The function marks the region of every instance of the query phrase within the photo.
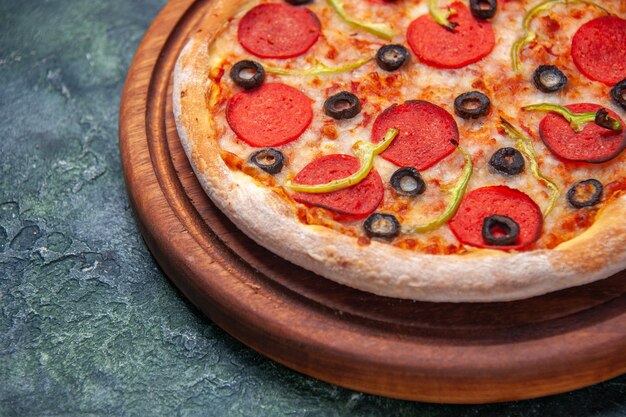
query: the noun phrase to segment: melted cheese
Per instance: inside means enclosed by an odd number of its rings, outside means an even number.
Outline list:
[[[392,104],[416,99],[429,101],[453,113],[454,98],[465,91],[479,90],[491,97],[492,109],[489,116],[471,122],[454,116],[459,126],[461,146],[473,155],[474,171],[468,190],[501,183],[524,191],[544,209],[548,203],[549,190],[533,176],[527,166],[523,174],[513,177],[504,177],[493,173],[488,166],[489,158],[498,148],[515,145],[514,141],[496,129],[501,115],[533,138],[541,171],[559,185],[561,196],[554,211],[547,217],[542,235],[535,247],[552,247],[581,233],[593,222],[595,211],[576,211],[567,204],[564,194],[572,184],[580,179],[595,178],[605,184],[626,179],[626,152],[609,162],[601,164],[575,164],[562,162],[555,158],[539,139],[538,124],[544,114],[525,112],[519,109],[525,105],[542,102],[569,104],[580,102],[598,103],[624,115],[609,99],[609,87],[586,79],[575,67],[570,56],[571,39],[580,25],[603,14],[590,5],[558,5],[534,20],[531,28],[539,34],[537,41],[522,50],[522,74],[515,74],[511,68],[510,51],[514,40],[522,34],[521,24],[524,13],[539,2],[521,1],[502,3],[492,23],[496,37],[496,47],[484,60],[457,70],[444,70],[428,67],[413,57],[401,70],[391,73],[383,71],[372,61],[353,71],[331,75],[298,77],[267,74],[266,82],[281,82],[296,87],[313,100],[314,120],[300,138],[280,148],[288,161],[282,172],[274,178],[281,185],[319,155],[338,153],[351,154],[352,145],[358,140],[370,140],[372,125],[377,115]],[[305,69],[317,64],[339,66],[371,56],[386,42],[368,33],[352,28],[340,19],[324,1],[318,0],[309,7],[322,21],[322,36],[304,56],[284,60],[260,59],[247,53],[237,41],[237,26],[240,19],[258,1],[247,5],[224,29],[211,46],[212,68],[208,69],[217,83],[212,108],[221,148],[245,160],[255,150],[238,139],[226,122],[225,114],[228,98],[239,91],[227,74],[233,64],[242,59],[256,60],[267,66],[295,69]],[[386,185],[385,197],[379,211],[395,213],[405,227],[426,223],[445,209],[448,195],[442,187],[455,181],[463,167],[463,156],[456,152],[422,174],[427,184],[427,191],[416,199],[398,198],[388,185],[389,178],[398,167],[381,158],[376,158],[375,166]],[[345,1],[345,10],[357,19],[375,22],[391,22],[396,35],[392,42],[406,45],[406,29],[412,20],[429,11],[425,1],[402,1],[379,5],[357,1]],[[447,226],[419,235],[404,235],[396,240],[395,245],[431,253],[459,252],[460,245]],[[350,120],[332,120],[323,113],[323,104],[328,96],[344,90],[352,91],[362,99],[362,113]],[[569,78],[568,86],[563,91],[550,95],[539,92],[530,81],[534,69],[541,64],[556,64]],[[323,224],[356,236],[363,236],[360,222],[334,224],[316,208],[300,218],[309,223]],[[626,2],[597,1],[622,18],[626,13]]]

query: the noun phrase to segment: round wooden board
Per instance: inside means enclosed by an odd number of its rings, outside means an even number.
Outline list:
[[[210,1],[172,0],[157,17],[145,36],[132,63],[124,91],[120,119],[120,148],[129,195],[145,240],[164,271],[181,291],[219,326],[250,347],[287,366],[311,376],[349,388],[392,397],[433,402],[478,403],[523,399],[567,391],[602,381],[626,372],[626,276],[625,272],[601,282],[519,302],[483,304],[422,303],[380,297],[344,287],[295,266],[270,253],[242,234],[208,199],[194,175],[179,142],[171,109],[172,73],[176,58],[188,35],[210,5]]]

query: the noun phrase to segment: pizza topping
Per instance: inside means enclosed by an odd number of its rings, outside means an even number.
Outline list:
[[[241,45],[251,54],[264,58],[291,58],[305,53],[317,40],[320,34],[321,27],[320,22],[315,14],[307,8],[301,8],[283,3],[264,3],[253,8],[241,19],[238,29],[238,39]]]
[[[323,64],[318,64],[306,69],[289,69],[273,67],[267,67],[266,71],[271,74],[290,76],[314,76],[328,74],[336,74],[353,70],[359,68],[372,60],[372,58],[365,58],[350,63],[335,67],[330,67]]]
[[[590,0],[546,0],[531,8],[525,15],[522,23],[522,27],[524,31],[523,35],[518,38],[513,44],[511,51],[512,68],[518,73],[521,69],[520,61],[521,57],[521,52],[525,46],[536,40],[537,34],[531,28],[531,24],[535,17],[549,10],[557,4],[571,5],[569,4],[587,4],[593,6],[606,13],[611,14],[607,10]]]
[[[470,9],[472,14],[475,18],[484,20],[493,18],[497,10],[497,0],[470,0]]]
[[[390,214],[373,213],[364,222],[363,226],[367,236],[373,238],[391,239],[397,236],[400,232],[400,225],[396,217]]]
[[[609,85],[615,84],[626,77],[626,20],[613,16],[605,16],[590,21],[581,26],[573,37],[571,53],[576,67],[588,78]]]
[[[621,153],[626,146],[626,134],[622,131],[609,130],[594,123],[588,123],[578,132],[572,129],[570,122],[560,114],[550,113],[540,123],[539,132],[542,140],[551,151],[558,156],[567,160],[594,163],[604,162],[612,159]],[[597,105],[584,103],[566,106],[569,111],[576,113],[586,113],[595,120],[595,115],[602,107]],[[623,124],[617,115],[609,110],[609,115]]]
[[[526,157],[530,163],[530,168],[532,173],[535,178],[546,185],[551,191],[548,204],[544,212],[544,216],[548,216],[554,208],[560,194],[560,191],[556,183],[544,175],[539,168],[533,143],[531,139],[524,135],[506,120],[501,118],[500,126],[505,132],[509,136],[516,141],[516,146]]]
[[[617,118],[610,116],[606,109],[600,108],[596,111],[576,113],[572,111],[567,107],[549,103],[539,103],[541,104],[531,105],[523,107],[524,110],[533,111],[541,111],[552,112],[560,115],[568,121],[574,132],[578,133],[582,132],[585,127],[585,124],[592,122],[606,129],[617,131],[622,131],[622,124]]]
[[[430,15],[436,23],[445,28],[452,31],[458,26],[458,23],[449,21],[449,18],[458,12],[450,7],[446,8],[442,8],[438,6],[438,0],[429,0],[428,6]]]
[[[294,200],[312,206],[323,207],[345,217],[360,218],[368,216],[378,207],[384,196],[384,188],[381,178],[375,170],[371,170],[362,181],[351,187],[334,191],[316,194],[298,192],[294,194]],[[319,157],[303,168],[294,178],[294,185],[299,184],[313,186],[317,184],[324,184],[348,177],[357,172],[361,166],[359,159],[348,155],[335,154]]]
[[[390,40],[394,37],[393,29],[389,23],[375,23],[359,21],[353,18],[345,12],[344,6],[342,0],[327,0],[327,2],[335,11],[339,17],[351,26],[364,30],[383,39]]]
[[[313,0],[284,0],[288,3],[295,6],[303,5],[311,2]]]
[[[567,84],[568,80],[564,73],[557,67],[552,65],[540,65],[535,71],[533,75],[533,81],[535,86],[541,91],[545,93],[552,93],[560,90]]]
[[[610,92],[611,97],[615,103],[617,103],[622,109],[626,111],[626,78],[614,85]]]
[[[542,228],[543,218],[540,210],[536,203],[527,195],[521,191],[504,186],[488,186],[471,191],[462,202],[454,218],[450,221],[449,226],[454,235],[464,244],[481,248],[508,249],[521,249],[535,242],[539,237]],[[511,234],[516,234],[516,239],[506,245],[496,239]],[[490,234],[495,240],[485,239],[483,233],[485,223]],[[494,220],[486,220],[495,215],[499,216]],[[515,223],[520,232],[515,233],[515,227]],[[511,219],[505,221],[504,217]]]
[[[397,70],[405,64],[409,57],[409,52],[405,46],[397,44],[393,44],[391,45],[385,45],[380,48],[377,53],[376,58],[377,63],[380,68],[386,71],[393,71]]]
[[[347,91],[343,91],[328,98],[324,104],[324,111],[326,115],[335,119],[350,119],[357,115],[361,110],[361,106],[359,98],[355,95]]]
[[[452,27],[440,25],[431,15],[423,15],[412,22],[409,26],[407,33],[407,40],[411,48],[420,61],[427,65],[438,68],[454,69],[463,67],[480,60],[489,54],[495,46],[495,36],[490,22],[475,19],[465,5],[460,2],[455,2],[449,7],[457,12],[450,18]]]
[[[265,72],[262,66],[257,62],[249,60],[243,60],[238,62],[231,68],[230,75],[235,84],[245,89],[252,89],[260,86],[265,81]]]
[[[498,173],[509,176],[517,175],[523,172],[525,164],[523,156],[517,149],[510,147],[506,147],[500,149],[493,154],[488,164]]]
[[[500,215],[493,215],[483,219],[482,232],[483,241],[488,245],[497,246],[507,246],[514,245],[520,234],[520,228],[517,222],[515,222],[511,217]]]
[[[464,168],[462,173],[453,187],[450,192],[450,197],[449,202],[445,210],[438,216],[425,225],[415,226],[410,229],[410,232],[417,233],[422,233],[434,230],[446,224],[456,213],[464,196],[471,177],[473,173],[473,163],[470,155],[460,147],[459,148],[457,143],[458,150],[463,154],[465,162]]]
[[[306,129],[312,121],[313,112],[310,99],[300,91],[288,85],[277,83],[266,83],[257,89],[239,92],[230,99],[226,111],[227,122],[238,137],[250,145],[256,147],[271,147],[285,144],[298,138]],[[290,123],[284,123],[287,119]]]
[[[412,167],[403,167],[394,172],[390,180],[391,186],[400,194],[413,197],[422,194],[426,189],[426,185],[418,170]]]
[[[285,160],[283,153],[276,149],[272,148],[267,148],[255,152],[249,157],[250,162],[266,172],[273,175],[278,173],[282,170]]]
[[[478,91],[470,91],[472,92],[467,92],[460,95],[455,99],[454,106],[456,115],[464,119],[475,119],[485,115],[489,112],[491,104],[490,99],[484,94]]]
[[[597,125],[613,131],[618,131],[622,129],[622,125],[618,120],[614,118],[609,115],[606,109],[602,108],[595,113],[594,121]]]
[[[601,183],[595,179],[587,179],[576,183],[567,191],[567,198],[569,202],[573,207],[578,209],[593,206],[599,203],[602,197],[603,191],[603,187]]]
[[[388,147],[398,134],[398,130],[391,128],[386,133],[382,142],[376,145],[371,143],[360,141],[356,142],[353,146],[353,150],[355,154],[360,162],[359,168],[347,176],[334,178],[330,181],[325,183],[316,182],[312,183],[297,181],[298,177],[294,178],[294,181],[287,181],[285,184],[286,187],[299,192],[317,194],[341,190],[350,187],[363,181],[368,175],[372,169],[374,157],[380,154]]]
[[[395,128],[401,131],[394,143],[380,155],[400,167],[411,166],[421,171],[430,167],[452,153],[455,149],[454,141],[458,144],[459,136],[457,125],[453,117],[446,111],[440,107],[425,101],[408,101],[403,104],[391,106],[377,117],[372,128],[372,142],[379,143],[390,128]]]

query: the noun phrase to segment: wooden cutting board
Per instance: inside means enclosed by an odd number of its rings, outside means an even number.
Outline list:
[[[128,192],[146,243],[169,278],[199,308],[226,331],[258,352],[302,373],[349,388],[392,397],[432,402],[477,403],[523,399],[571,390],[602,381],[626,372],[626,273],[589,285],[519,302],[487,304],[456,304],[424,303],[380,297],[341,286],[291,264],[263,249],[240,232],[208,199],[194,175],[179,142],[171,109],[172,70],[186,37],[210,5],[210,1],[171,0],[147,32],[134,58],[123,93],[120,120],[120,147]]]

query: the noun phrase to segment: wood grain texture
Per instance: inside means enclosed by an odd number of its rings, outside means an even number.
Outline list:
[[[193,26],[197,24],[211,1],[173,0],[162,11],[144,37],[130,69],[122,99],[120,119],[120,149],[129,196],[145,240],[164,271],[179,289],[217,324],[239,340],[268,357],[305,374],[349,388],[392,397],[433,402],[480,403],[530,398],[576,389],[626,372],[626,273],[584,287],[574,288],[524,301],[484,304],[424,303],[380,297],[341,286],[284,261],[248,239],[211,203],[196,179],[179,142],[171,109],[172,73],[176,58]]]

